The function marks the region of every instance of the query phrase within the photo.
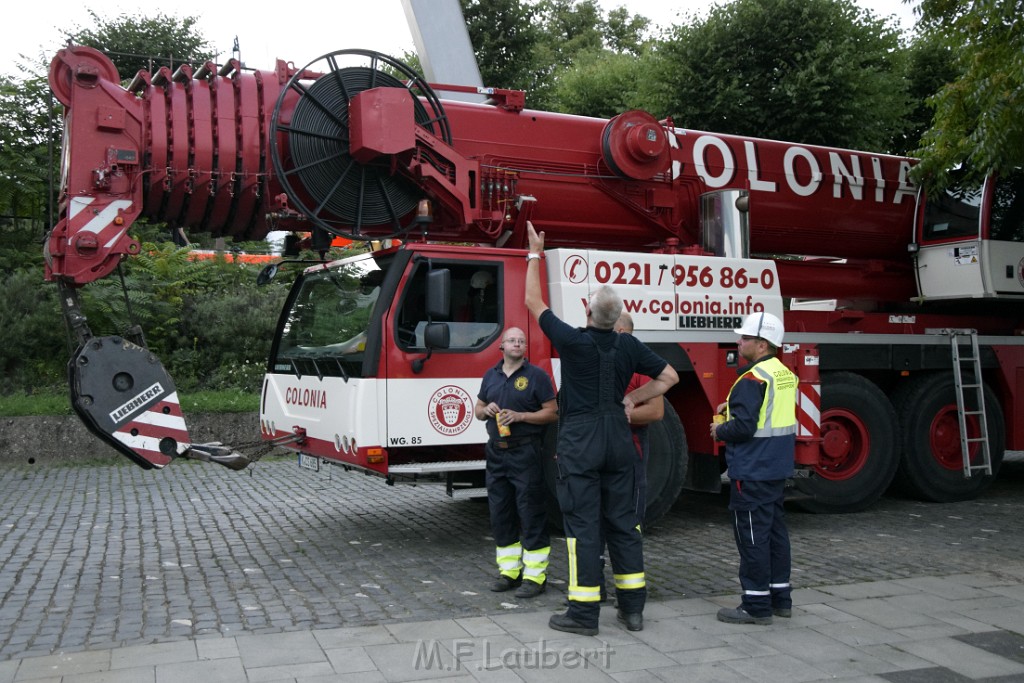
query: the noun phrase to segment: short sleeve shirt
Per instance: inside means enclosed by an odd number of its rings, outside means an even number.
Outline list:
[[[555,392],[550,377],[542,370],[526,361],[510,376],[506,376],[503,367],[503,361],[499,361],[496,365],[488,370],[484,375],[478,397],[485,404],[493,402],[501,408],[518,412],[534,412],[540,409],[543,403],[555,399]],[[512,438],[541,435],[546,425],[538,425],[521,422],[510,424]],[[485,422],[490,439],[498,439],[496,420],[490,419]]]

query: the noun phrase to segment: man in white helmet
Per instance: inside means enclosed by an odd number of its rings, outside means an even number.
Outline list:
[[[791,549],[783,509],[785,481],[793,472],[796,428],[795,406],[798,378],[775,357],[783,339],[783,323],[777,316],[763,312],[749,315],[735,332],[739,335],[738,352],[746,364],[738,369],[738,378],[730,390],[727,401],[719,406],[717,412],[725,416],[725,422],[710,424],[711,437],[725,443],[730,487],[729,509],[734,513],[734,536],[740,556],[739,577],[743,593],[740,607],[719,609],[718,621],[743,624],[772,624],[773,616],[790,617],[792,607],[790,577]]]

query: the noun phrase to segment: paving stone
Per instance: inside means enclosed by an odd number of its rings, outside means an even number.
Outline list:
[[[1024,637],[1019,634],[1000,631],[992,631],[988,632],[976,633],[955,636],[953,637],[959,641],[993,654],[1024,664]]]
[[[968,678],[948,669],[940,667],[925,668],[891,673],[880,676],[885,680],[895,683],[966,683],[972,679]]]
[[[197,680],[206,683],[237,683],[245,680],[245,672],[240,659],[235,658],[217,660],[160,665],[156,667],[156,683],[180,683],[184,681]]]
[[[0,594],[0,662],[23,656],[81,652],[116,643],[144,646],[156,642],[184,642],[210,634],[230,638],[315,631],[318,644],[331,630],[394,627],[420,621],[451,622],[471,636],[489,635],[472,628],[489,620],[525,643],[550,634],[546,616],[561,610],[567,576],[564,538],[554,537],[549,592],[526,604],[485,589],[495,569],[486,506],[448,499],[438,487],[388,488],[379,479],[333,471],[328,478],[311,477],[289,460],[266,460],[248,474],[236,475],[198,463],[175,463],[159,473],[132,467],[0,468]],[[794,552],[795,618],[771,628],[831,627],[838,641],[898,642],[908,634],[948,633],[948,627],[973,632],[1001,628],[1024,634],[1024,616],[1007,611],[1006,605],[1023,599],[1024,546],[1014,543],[993,543],[991,537],[1015,538],[1024,492],[1004,465],[1004,474],[981,500],[938,506],[887,497],[858,515],[788,514]],[[718,607],[738,601],[737,564],[724,496],[685,493],[670,513],[651,528],[645,547],[650,603],[648,625],[677,614],[694,619],[685,625],[712,639],[744,631],[709,620]],[[871,634],[857,625],[858,616],[841,611],[847,599],[890,601],[893,611],[874,605],[870,611],[883,627],[906,621],[895,611],[925,604],[935,595],[946,608],[927,612],[937,623],[913,623]],[[613,608],[602,613],[601,638],[614,643],[641,642],[615,625]],[[209,659],[231,659],[230,648]]]
[[[311,631],[259,635],[236,635],[235,640],[242,662],[247,669],[252,668],[274,667],[325,662],[326,658],[320,644]]]
[[[993,654],[953,638],[940,638],[924,641],[906,641],[899,644],[899,648],[916,656],[971,678],[981,678],[1014,675],[1024,678],[1024,663]]]

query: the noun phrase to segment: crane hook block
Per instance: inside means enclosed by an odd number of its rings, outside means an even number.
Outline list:
[[[69,364],[73,408],[92,433],[145,469],[158,469],[169,463],[172,458],[184,455],[192,446],[174,383],[162,365],[150,351],[118,336],[92,337],[79,347]]]

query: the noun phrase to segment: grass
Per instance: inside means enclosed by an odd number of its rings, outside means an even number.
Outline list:
[[[200,413],[223,413],[254,412],[259,410],[259,393],[237,389],[211,391],[198,391],[178,394],[182,409],[185,415]],[[0,417],[56,415],[71,415],[72,411],[68,393],[46,392],[0,395]]]

